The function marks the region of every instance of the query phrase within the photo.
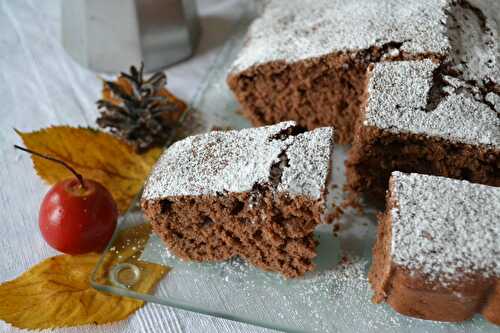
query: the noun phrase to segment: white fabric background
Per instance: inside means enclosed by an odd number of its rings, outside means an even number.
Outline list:
[[[37,220],[40,201],[48,188],[35,173],[29,156],[14,150],[11,145],[21,142],[12,128],[29,131],[53,125],[94,126],[97,115],[95,103],[100,91],[100,83],[95,74],[74,62],[64,51],[60,42],[60,0],[0,0],[0,234],[0,281],[12,279],[43,259],[58,253],[46,245],[38,231]],[[191,100],[225,39],[239,16],[241,9],[237,0],[198,0],[202,29],[202,40],[194,57],[167,70],[169,88],[177,95],[187,101]],[[251,326],[153,304],[148,304],[126,320],[115,324],[64,329],[57,332],[229,332],[263,332],[267,330]],[[0,332],[16,332],[20,331],[0,321]]]

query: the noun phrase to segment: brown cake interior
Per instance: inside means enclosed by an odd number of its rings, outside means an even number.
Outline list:
[[[253,264],[265,270],[280,272],[287,277],[300,276],[314,268],[312,260],[316,255],[315,248],[317,244],[313,237],[314,227],[319,223],[322,209],[321,201],[299,196],[292,198],[285,194],[279,194],[263,189],[256,189],[249,193],[231,193],[218,196],[182,196],[161,200],[150,200],[143,202],[143,207],[155,231],[164,241],[172,252],[181,258],[199,261],[214,261],[225,260],[235,256],[241,256]]]
[[[403,172],[412,172],[442,176],[495,186],[500,186],[499,170],[500,166],[500,151],[466,144],[456,143],[441,139],[427,137],[423,135],[407,134],[402,133],[396,134],[372,127],[358,125],[356,132],[355,140],[346,163],[349,189],[356,193],[365,193],[372,199],[379,201],[383,200],[391,172],[395,170]]]
[[[391,258],[392,221],[391,210],[398,205],[390,191],[388,198],[385,213],[379,215],[378,235],[373,250],[373,259],[368,278],[374,292],[373,303],[387,302],[395,310],[403,315],[430,320],[457,322],[469,319],[476,313],[482,313],[486,319],[496,324],[500,324],[500,279],[493,277],[486,278],[480,273],[467,275],[445,286],[436,281],[430,279],[419,271],[411,271],[394,263]],[[390,183],[391,191],[394,185]]]
[[[341,52],[291,63],[276,61],[258,65],[237,73],[229,74],[227,81],[242,107],[243,114],[250,119],[255,126],[275,123],[286,120],[294,120],[300,125],[310,129],[322,126],[332,126],[336,128],[336,141],[341,144],[350,143],[353,137],[354,127],[366,88],[366,71],[369,64],[382,60],[418,59],[432,56],[417,56],[407,55],[399,51],[400,43],[392,42],[380,47],[373,47],[369,49],[355,52]],[[388,56],[390,50],[398,50],[393,56]]]

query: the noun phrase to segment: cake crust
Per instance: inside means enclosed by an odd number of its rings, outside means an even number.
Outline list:
[[[374,291],[373,301],[377,303],[385,301],[397,311],[405,315],[432,320],[457,322],[469,319],[479,311],[488,320],[500,326],[499,303],[498,286],[500,282],[500,262],[499,243],[500,227],[497,223],[500,219],[500,190],[497,188],[439,177],[394,172],[391,178],[385,213],[379,216],[378,236],[373,251],[374,258],[368,277]]]

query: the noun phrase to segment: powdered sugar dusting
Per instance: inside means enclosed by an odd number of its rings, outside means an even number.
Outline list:
[[[476,145],[479,144],[500,147],[500,119],[495,111],[486,104],[463,92],[450,91],[449,95],[444,98],[434,110],[427,110],[427,97],[433,83],[433,72],[438,66],[430,60],[422,60],[420,61],[404,61],[379,63],[374,66],[368,85],[368,99],[365,111],[364,125],[373,126],[397,133],[402,132],[434,136],[453,141]]]
[[[448,2],[443,0],[425,0],[417,1],[395,0],[336,0],[272,0],[267,6],[262,16],[254,21],[249,30],[246,44],[233,65],[233,71],[242,71],[254,65],[278,60],[293,62],[334,52],[355,51],[392,42],[402,43],[400,50],[412,54],[445,54],[449,48],[449,42],[446,36],[446,16],[445,11],[448,7]]]
[[[288,167],[284,169],[278,189],[281,192],[286,192],[299,195],[306,193],[313,197],[319,198],[324,189],[321,185],[326,183],[329,168],[329,164],[324,161],[329,161],[332,154],[334,129],[328,126],[324,128],[319,128],[313,131],[302,133],[296,136],[293,142],[286,151],[288,162]]]
[[[468,273],[481,273],[486,276],[500,276],[500,188],[477,184],[441,177],[416,174],[405,174],[393,171],[394,188],[392,194],[399,208],[392,210],[392,234],[391,255],[394,263],[427,274],[431,279],[435,279],[445,284]]]
[[[500,55],[498,44],[499,39],[497,22],[492,17],[488,17],[488,11],[495,16],[495,12],[492,8],[493,4],[488,0],[482,0],[477,7],[464,1],[459,1],[459,4],[453,6],[449,14],[448,22],[449,32],[449,38],[452,49],[450,56],[456,70],[462,73],[464,81],[474,81],[479,84],[490,82],[500,83],[500,70],[498,62]],[[496,11],[496,15],[500,17],[500,12]]]
[[[283,178],[277,187],[277,191],[287,191],[316,198],[320,197],[325,185],[330,156],[325,150],[330,151],[332,144],[331,136],[332,130],[319,129],[296,136],[285,134],[286,130],[296,127],[295,122],[289,121],[270,126],[232,131],[217,131],[189,137],[174,144],[163,153],[153,170],[145,186],[143,199],[159,199],[171,196],[208,194],[212,195],[223,194],[227,192],[248,192],[257,184],[270,184],[272,166],[280,162],[280,155],[287,152],[289,146],[291,159],[288,166],[283,166]],[[318,152],[318,156],[311,158],[309,149]],[[310,159],[306,164],[300,161],[306,158]],[[308,149],[301,149],[300,145],[305,145]],[[304,182],[305,177],[310,181]]]
[[[492,106],[496,111],[496,112],[500,114],[500,96],[492,92],[490,92],[485,96],[485,100],[492,105]]]
[[[496,102],[500,97],[494,92],[500,78],[498,43],[498,28],[496,20],[489,16],[491,5],[490,1],[479,2],[481,9],[464,0],[452,1],[446,12],[447,16],[446,24],[450,47],[447,58],[441,68],[429,60],[382,63],[375,64],[368,85],[368,99],[365,118],[365,125],[378,127],[395,133],[402,132],[434,136],[455,142],[500,147],[500,119]]]

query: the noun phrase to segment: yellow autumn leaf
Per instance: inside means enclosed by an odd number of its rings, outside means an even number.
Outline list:
[[[78,256],[62,255],[49,258],[34,266],[16,279],[0,284],[0,318],[18,328],[37,329],[64,327],[92,324],[102,324],[125,319],[143,305],[143,301],[101,293],[90,286],[90,277],[99,259],[99,254],[88,254]],[[135,245],[137,240],[141,244],[145,244],[149,233],[147,224],[127,229],[119,235],[119,245],[129,258],[138,258],[144,247]],[[153,289],[157,282],[168,272],[168,268],[160,265],[139,261],[135,263],[140,269],[142,278],[132,287],[134,291],[146,293]],[[118,257],[112,255],[105,258],[106,265],[114,265]],[[97,274],[104,278],[104,271]]]
[[[76,128],[65,126],[55,126],[33,132],[24,132],[16,131],[21,137],[24,143],[28,148],[64,161],[77,170],[83,177],[95,180],[101,183],[110,191],[117,203],[120,212],[125,212],[132,200],[140,190],[152,166],[161,153],[161,148],[154,148],[142,155],[136,154],[129,145],[107,133],[88,128]],[[54,183],[73,176],[67,169],[56,163],[32,155],[35,168],[40,177],[50,184]]]

